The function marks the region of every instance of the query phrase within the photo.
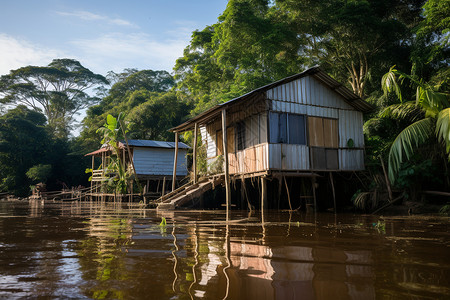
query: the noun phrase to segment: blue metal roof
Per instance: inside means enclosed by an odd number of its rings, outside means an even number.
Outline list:
[[[144,147],[161,148],[165,148],[174,149],[175,147],[175,142],[158,141],[152,140],[135,140],[131,139],[133,140],[128,140],[128,142],[129,146],[138,147]],[[181,149],[189,149],[190,147],[184,143],[182,142],[178,142],[178,147]],[[125,145],[125,141],[121,141],[121,143]]]

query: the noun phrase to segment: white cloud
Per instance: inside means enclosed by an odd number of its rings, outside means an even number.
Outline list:
[[[27,41],[15,38],[5,34],[0,33],[0,75],[4,75],[9,73],[9,71],[15,69],[29,65],[33,65],[44,66],[49,64],[54,59],[58,57],[63,57],[64,55],[57,50],[45,48],[31,43]]]
[[[86,11],[65,12],[57,11],[56,13],[59,15],[63,16],[67,16],[74,17],[84,20],[91,21],[105,21],[108,23],[121,26],[136,27],[138,26],[126,20],[118,18],[112,18],[107,16],[96,14]]]
[[[125,68],[137,68],[142,69],[165,70],[170,72],[175,64],[175,60],[183,54],[183,50],[189,42],[189,35],[184,39],[167,39],[163,41],[152,39],[150,35],[142,33],[130,34],[115,33],[104,35],[95,39],[79,39],[71,42],[81,53],[83,60],[90,63],[86,63],[87,67],[103,74],[110,70],[121,71]]]

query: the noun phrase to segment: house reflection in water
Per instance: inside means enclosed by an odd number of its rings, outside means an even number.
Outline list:
[[[242,243],[232,241],[230,245],[230,267],[225,271],[229,278],[229,284],[228,299],[350,299],[375,299],[374,276],[371,264],[371,253],[367,251],[346,251],[338,249],[324,247],[282,246],[272,247],[265,245]],[[224,258],[214,254],[218,254],[218,249],[210,249],[208,262],[201,266],[201,279],[199,284],[205,287],[209,280],[216,281],[215,276],[219,276],[219,284],[222,291],[226,289],[226,279],[224,275]],[[208,297],[208,288],[206,294],[200,293]]]

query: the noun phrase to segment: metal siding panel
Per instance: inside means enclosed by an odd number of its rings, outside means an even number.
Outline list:
[[[305,145],[300,145],[284,144],[281,146],[282,152],[282,169],[285,170],[295,171],[298,170],[310,170],[309,163],[309,148]]]
[[[272,169],[281,169],[282,166],[281,161],[281,144],[269,144],[269,168]]]
[[[340,169],[346,171],[360,170],[364,170],[364,154],[363,150],[359,149],[339,149],[339,157]]]
[[[148,148],[135,148],[133,158],[134,156],[134,164],[138,175],[172,175],[173,173],[174,149]],[[177,164],[177,175],[183,176],[187,175],[186,157],[187,149],[179,149],[179,152]]]
[[[301,86],[302,98],[302,102],[303,104],[307,104],[306,91],[306,80],[307,79],[303,78],[301,80]]]
[[[364,147],[363,122],[362,117],[362,113],[357,111],[339,110],[339,130],[340,140],[339,145],[342,149],[347,147],[347,142],[350,138],[354,140],[354,145],[356,148],[360,148]]]

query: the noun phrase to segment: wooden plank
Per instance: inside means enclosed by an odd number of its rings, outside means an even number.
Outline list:
[[[319,117],[308,117],[308,126],[309,136],[310,146],[317,147],[324,147],[323,125],[323,119]]]
[[[324,146],[328,148],[338,148],[338,121],[334,119],[323,118],[324,142]]]
[[[216,156],[223,155],[223,131],[221,130],[217,130],[216,133]]]

